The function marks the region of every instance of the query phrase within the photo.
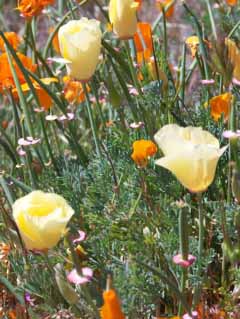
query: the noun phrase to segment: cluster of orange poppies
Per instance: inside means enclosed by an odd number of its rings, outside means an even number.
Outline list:
[[[34,17],[32,16],[36,16],[42,12],[42,11],[46,6],[54,4],[55,0],[19,0],[18,3],[17,9],[18,9],[23,17],[28,19]]]

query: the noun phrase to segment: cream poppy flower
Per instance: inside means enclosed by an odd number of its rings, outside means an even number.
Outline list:
[[[125,39],[132,38],[137,31],[137,19],[136,12],[139,6],[139,2],[132,0],[110,0],[109,7],[109,17],[110,21],[113,26],[113,30],[117,35],[120,39]]]
[[[164,155],[164,157],[156,161],[156,164],[165,168],[172,172],[177,178],[181,184],[192,192],[204,192],[213,181],[215,174],[217,164],[219,159],[226,149],[227,146],[220,149],[219,142],[213,135],[199,127],[189,127],[183,128],[175,124],[171,124],[163,127],[155,134],[154,138]]]
[[[14,202],[13,207],[13,216],[27,249],[45,250],[53,247],[57,244],[65,230],[67,224],[74,213],[73,209],[69,206],[63,197],[53,193],[45,193],[41,191],[34,191]]]
[[[100,27],[100,22],[94,19],[81,18],[80,20],[73,20],[62,26],[59,30],[58,34],[60,50],[62,57],[66,60],[66,64],[68,73],[71,77],[82,81],[86,81],[90,79],[95,71],[96,67],[98,63],[101,49],[101,43],[102,33]]]

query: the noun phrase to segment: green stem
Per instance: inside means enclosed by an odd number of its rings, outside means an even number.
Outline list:
[[[180,211],[179,216],[179,231],[180,251],[183,260],[188,260],[188,227],[187,212],[187,208],[183,207]],[[187,268],[182,268],[181,285],[181,291],[184,296],[186,293],[186,288],[188,276],[188,272]],[[180,301],[178,314],[180,317],[183,313],[184,308],[181,302]]]
[[[210,79],[209,70],[209,68],[207,62],[207,53],[203,38],[203,33],[201,25],[196,16],[186,3],[187,2],[183,1],[183,6],[187,12],[188,12],[192,19],[194,23],[196,28],[196,32],[199,39],[199,45],[200,51],[203,61],[205,75],[205,79]]]
[[[164,57],[166,62],[167,62],[168,50],[168,42],[167,31],[166,16],[166,12],[164,6],[162,8],[163,23],[163,27],[164,41]]]
[[[198,205],[199,205],[198,209],[199,227],[199,235],[198,252],[199,264],[201,264],[202,260],[203,249],[204,235],[204,217],[203,213],[202,198],[202,194],[200,193],[198,193]]]
[[[213,15],[212,8],[210,4],[209,0],[205,0],[207,7],[210,21],[213,34],[215,40],[217,41],[217,34],[216,27]]]
[[[185,86],[186,70],[186,44],[183,45],[182,60],[180,74],[180,91],[179,95],[181,100],[181,102],[184,106],[185,90]]]
[[[125,45],[128,61],[131,75],[134,85],[138,91],[139,95],[142,96],[143,94],[141,89],[141,85],[140,85],[134,68],[132,59],[130,51],[130,42],[126,41],[125,40]],[[133,40],[128,40],[131,41]]]
[[[52,149],[50,145],[50,144],[44,123],[43,115],[41,113],[40,118],[41,126],[44,138],[48,151],[50,157],[54,167],[55,171],[59,174],[59,170],[53,154]]]
[[[87,302],[91,307],[94,312],[95,317],[96,319],[100,319],[100,315],[98,309],[96,305],[93,301],[88,289],[87,286],[83,285],[82,284],[81,289],[85,297]]]
[[[203,253],[204,233],[205,233],[204,226],[204,218],[202,202],[202,194],[200,193],[197,194],[198,200],[198,220],[199,224],[198,253],[198,268],[197,272],[198,278],[200,278],[202,273],[202,265]],[[199,282],[195,289],[193,301],[193,307],[196,307],[198,304],[201,297],[202,283]]]
[[[235,33],[240,26],[240,21],[239,21],[230,32],[227,37],[227,38],[231,38]]]
[[[84,82],[83,84],[83,88],[86,99],[86,103],[89,120],[91,128],[94,141],[96,149],[96,152],[99,157],[101,157],[101,153],[99,144],[99,140],[98,139],[96,126],[94,121],[92,112],[91,105],[88,93],[87,86]]]

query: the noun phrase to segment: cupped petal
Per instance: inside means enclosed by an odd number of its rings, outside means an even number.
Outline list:
[[[164,155],[168,155],[173,154],[180,150],[187,149],[186,150],[191,149],[192,145],[196,145],[200,144],[207,145],[211,145],[219,149],[219,141],[210,133],[204,130],[200,127],[188,127],[184,128],[179,126],[175,124],[170,124],[163,127],[155,134],[154,138]]]
[[[220,157],[223,154],[227,147],[224,147],[220,150],[210,147],[197,146],[192,148],[189,152],[180,152],[166,156],[156,161],[156,164],[165,168],[172,172],[177,178],[181,183],[182,185],[192,192],[200,192],[205,191],[212,182],[214,178],[217,164]]]

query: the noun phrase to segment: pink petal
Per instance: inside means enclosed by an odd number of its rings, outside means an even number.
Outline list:
[[[22,146],[26,146],[31,145],[31,142],[28,141],[23,138],[20,138],[18,141],[18,145]]]
[[[206,85],[211,85],[215,83],[215,80],[213,79],[203,79],[202,81],[201,79],[201,84]]]
[[[234,84],[239,86],[240,85],[240,81],[235,78],[234,77],[232,81],[233,83]]]
[[[236,132],[234,132],[230,130],[225,130],[227,131],[224,131],[222,135],[223,135],[224,138],[228,138],[227,139],[240,137],[240,133],[239,130]]]
[[[76,269],[73,269],[67,276],[68,281],[77,285],[85,284],[86,283],[90,281],[93,276],[93,270],[87,267],[83,267],[85,268],[82,268],[82,275],[79,275]]]
[[[86,238],[86,233],[83,231],[78,231],[79,236],[73,240],[73,242],[74,244],[80,242],[84,241]]]
[[[181,254],[179,254],[173,257],[173,261],[174,263],[183,267],[186,268],[190,266],[196,261],[196,257],[192,255],[188,255],[188,260],[185,260],[183,259]]]
[[[18,152],[19,156],[25,156],[26,154],[26,153],[23,149],[22,147],[18,147],[17,150],[17,154]]]
[[[83,267],[82,270],[83,275],[88,278],[91,279],[93,276],[93,270],[91,268],[87,267]]]
[[[134,122],[130,124],[130,128],[135,129],[139,128],[144,127],[144,123],[142,122],[137,122],[139,123]]]
[[[43,108],[34,108],[34,111],[37,113],[41,113],[45,111]]]
[[[198,318],[198,314],[197,311],[193,311],[191,316],[188,314],[183,315],[183,319],[197,319]]]
[[[67,117],[64,115],[63,115],[59,117],[58,118],[59,121],[63,121],[67,120]]]
[[[68,120],[73,120],[75,116],[74,113],[67,113]]]
[[[129,91],[130,94],[136,96],[140,95],[139,94],[136,88],[130,88]]]

